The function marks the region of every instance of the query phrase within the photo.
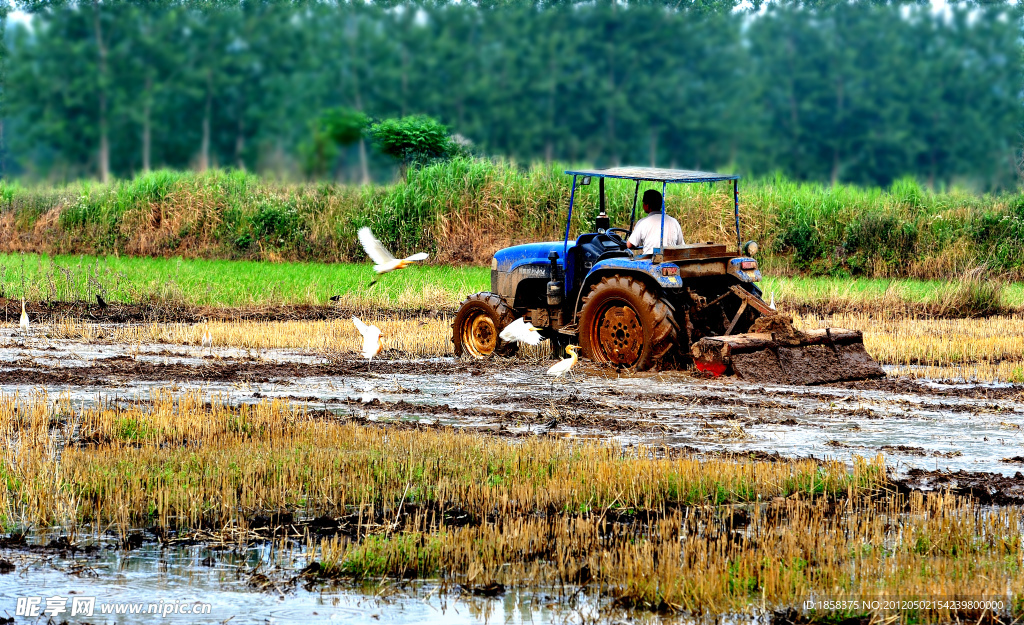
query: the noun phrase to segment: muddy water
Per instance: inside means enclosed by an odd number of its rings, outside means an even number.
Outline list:
[[[153,622],[295,624],[313,623],[396,624],[433,623],[457,625],[463,623],[575,623],[602,612],[607,615],[611,607],[581,594],[569,598],[555,589],[527,593],[511,590],[494,597],[475,596],[456,587],[439,594],[437,584],[424,583],[395,585],[392,581],[358,586],[306,585],[295,577],[307,561],[301,550],[273,549],[266,545],[237,549],[212,549],[206,546],[161,547],[150,543],[129,551],[119,550],[111,539],[86,538],[78,543],[91,551],[71,554],[54,550],[0,549],[0,557],[16,566],[13,572],[0,575],[0,620],[13,615],[15,623],[46,622],[51,612],[37,618],[16,616],[18,598],[40,597],[41,615],[51,597],[63,598],[67,612],[56,614],[52,622],[91,623],[149,623]],[[92,613],[71,615],[74,599],[84,600],[95,597]],[[173,613],[174,606],[208,613],[196,614]],[[48,537],[37,534],[30,542],[47,543]],[[140,614],[113,614],[115,610],[139,610]],[[147,610],[167,611],[166,616],[144,614]]]
[[[684,448],[710,454],[764,452],[790,457],[825,457],[846,460],[881,453],[900,473],[912,468],[978,471],[1014,475],[1023,465],[1003,460],[1024,456],[1024,408],[1018,398],[1023,389],[1000,385],[945,384],[909,381],[832,387],[756,386],[732,379],[708,380],[681,371],[624,375],[583,362],[576,368],[576,378],[553,383],[543,374],[550,363],[516,360],[480,363],[445,359],[384,359],[373,363],[294,350],[201,349],[174,345],[128,346],[0,337],[0,362],[10,363],[0,373],[0,392],[27,394],[42,390],[84,402],[145,396],[153,389],[195,390],[236,404],[271,397],[287,397],[344,417],[435,423],[484,430],[510,436],[538,435],[594,437],[618,442]]]

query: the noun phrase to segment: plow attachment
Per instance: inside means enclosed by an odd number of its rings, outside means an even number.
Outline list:
[[[770,332],[753,332],[728,336],[704,337],[694,344],[691,351],[696,369],[716,375],[733,373],[745,380],[754,382],[805,385],[885,377],[884,369],[865,351],[861,331],[836,328],[827,328],[803,332],[791,330],[782,333]]]

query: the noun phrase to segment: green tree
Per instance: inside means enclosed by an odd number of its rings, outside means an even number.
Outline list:
[[[983,4],[954,1],[944,12],[910,3],[781,0],[758,9],[741,8],[732,0],[606,2],[465,2],[433,1],[337,2],[209,0],[96,1],[23,0],[16,5],[33,13],[32,25],[8,24],[2,134],[8,149],[7,171],[54,177],[126,175],[160,165],[179,167],[225,165],[289,174],[296,172],[349,176],[347,164],[358,159],[357,178],[390,176],[394,161],[366,150],[366,138],[329,147],[323,140],[330,128],[308,126],[327,109],[349,110],[377,119],[424,115],[444,121],[483,152],[527,162],[540,159],[708,168],[731,167],[747,175],[778,170],[794,178],[885,185],[906,174],[935,186],[965,183],[984,190],[1016,186],[1021,124],[1021,7],[1001,0]],[[419,153],[400,148],[400,162]]]
[[[394,119],[385,119],[370,126],[370,134],[376,147],[382,153],[400,161],[404,169],[410,165],[426,163],[433,160],[450,158],[461,153],[461,147],[449,136],[447,126],[425,115],[415,115]]]
[[[323,178],[327,171],[329,164],[338,155],[338,144],[333,138],[321,118],[310,122],[310,138],[300,143],[298,147],[303,171],[307,177],[312,179]]]

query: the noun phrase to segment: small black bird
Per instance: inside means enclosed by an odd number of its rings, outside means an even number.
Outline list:
[[[340,300],[341,296],[342,295],[334,295],[336,296],[332,296],[328,299],[333,302],[337,302]]]
[[[104,301],[100,294],[97,293],[96,296],[97,301],[100,308],[103,309],[107,308],[108,306],[107,302]]]

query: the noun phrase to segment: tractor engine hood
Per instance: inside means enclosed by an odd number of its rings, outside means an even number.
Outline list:
[[[548,254],[554,250],[558,255],[558,265],[564,267],[563,253],[564,249],[564,241],[548,242],[533,243],[509,247],[496,252],[492,260],[492,270],[509,273],[521,266],[528,265],[549,264]],[[570,242],[568,248],[574,247],[574,242]],[[546,270],[542,275],[547,275]]]

